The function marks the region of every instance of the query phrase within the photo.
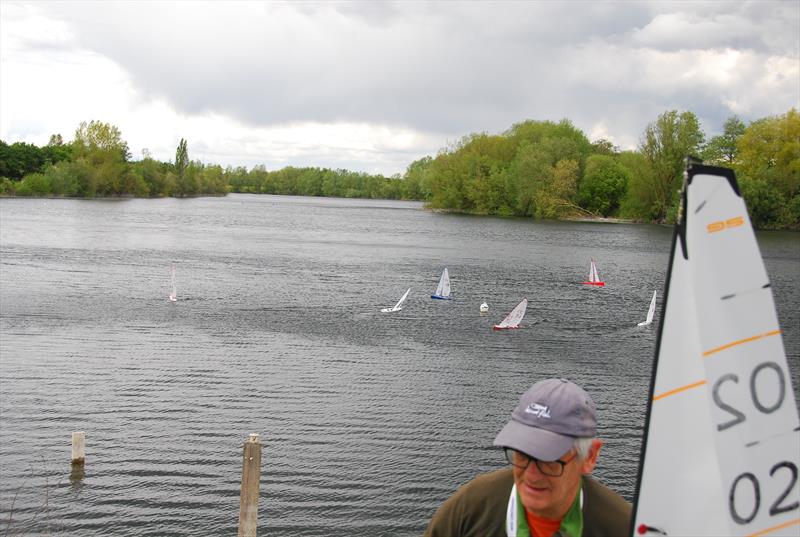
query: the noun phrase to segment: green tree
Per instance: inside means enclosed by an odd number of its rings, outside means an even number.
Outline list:
[[[402,199],[425,200],[429,199],[431,195],[430,184],[431,165],[433,160],[430,156],[426,156],[411,163],[407,168],[403,178],[402,195]]]
[[[616,158],[606,155],[597,154],[588,157],[585,173],[579,189],[579,200],[582,207],[592,213],[601,215],[606,217],[617,213],[631,178],[631,174]]]
[[[690,112],[679,113],[673,110],[661,114],[655,122],[649,124],[645,130],[644,139],[641,143],[640,150],[652,167],[654,183],[654,206],[652,210],[658,220],[663,220],[672,207],[681,183],[684,160],[687,155],[697,155],[704,140],[704,135],[700,129],[696,116]]]
[[[112,125],[98,121],[93,120],[88,123],[82,122],[76,131],[73,143],[79,157],[92,152],[107,152],[116,153],[122,162],[127,161],[130,157],[130,155],[127,143],[122,139],[120,130],[116,127]]]
[[[175,165],[175,172],[177,176],[179,184],[182,184],[189,162],[187,143],[185,139],[181,138],[181,139],[176,150]]]
[[[753,180],[763,181],[775,188],[788,200],[800,194],[800,115],[793,107],[786,114],[762,119],[751,123],[739,139],[737,147],[739,152],[736,170],[742,175]]]
[[[127,143],[121,138],[121,133],[117,127],[97,121],[92,121],[88,123],[82,122],[76,131],[73,143],[73,158],[78,165],[76,174],[80,185],[81,196],[107,195],[119,195],[124,193],[125,176],[128,170],[127,160],[130,156]]]
[[[611,155],[615,155],[619,153],[619,148],[610,141],[606,139],[599,139],[591,144],[592,154]]]
[[[738,152],[737,147],[738,140],[745,132],[745,124],[735,115],[728,118],[724,125],[722,135],[712,137],[702,152],[702,158],[706,163],[722,166],[730,166],[735,164]]]
[[[746,201],[749,216],[754,227],[761,229],[768,229],[781,227],[787,207],[786,199],[774,185],[770,185],[767,181],[742,177],[739,181],[742,194]]]
[[[629,173],[629,180],[625,195],[620,204],[619,216],[641,221],[651,221],[657,219],[655,177],[651,164],[645,156],[637,151],[624,151],[617,156],[619,164]]]

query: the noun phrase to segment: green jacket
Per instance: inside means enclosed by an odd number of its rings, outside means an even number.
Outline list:
[[[511,467],[480,475],[458,489],[436,512],[431,520],[425,533],[425,537],[506,537],[505,525],[507,505],[514,481]],[[583,525],[583,537],[615,537],[627,534],[631,515],[631,506],[625,500],[605,486],[587,476],[584,476]]]

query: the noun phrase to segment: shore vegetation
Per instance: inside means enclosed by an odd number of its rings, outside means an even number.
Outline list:
[[[225,167],[190,160],[187,139],[179,140],[174,162],[155,161],[145,149],[140,159],[134,161],[118,127],[98,121],[82,122],[69,143],[56,133],[43,148],[21,142],[9,144],[0,139],[0,195],[55,197],[178,197],[224,195],[230,192],[358,198],[422,200],[430,209],[482,215],[517,216],[552,219],[590,218],[670,223],[676,219],[685,155],[699,156],[705,163],[734,168],[754,226],[761,229],[800,229],[800,116],[794,107],[784,114],[759,119],[747,125],[735,115],[725,121],[722,134],[707,139],[694,112],[667,110],[647,125],[637,149],[621,150],[605,139],[591,141],[567,119],[553,121],[525,120],[498,134],[472,133],[432,155],[411,162],[404,173],[390,177],[338,169],[290,166],[280,169]]]

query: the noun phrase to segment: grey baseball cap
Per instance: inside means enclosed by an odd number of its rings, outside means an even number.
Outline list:
[[[519,403],[514,410],[509,421],[498,434],[493,442],[494,446],[509,447],[541,460],[550,461],[557,459],[571,449],[576,438],[594,437],[596,433],[596,409],[591,397],[580,387],[565,379],[548,379],[535,384],[520,396]]]

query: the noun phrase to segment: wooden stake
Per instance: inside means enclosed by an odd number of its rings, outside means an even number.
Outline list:
[[[238,532],[238,537],[257,537],[257,521],[259,494],[259,487],[261,460],[261,445],[258,433],[251,433],[249,439],[244,443],[243,456],[243,465],[240,502],[240,508]]]
[[[85,461],[85,432],[83,431],[72,433],[72,465],[83,466]]]

